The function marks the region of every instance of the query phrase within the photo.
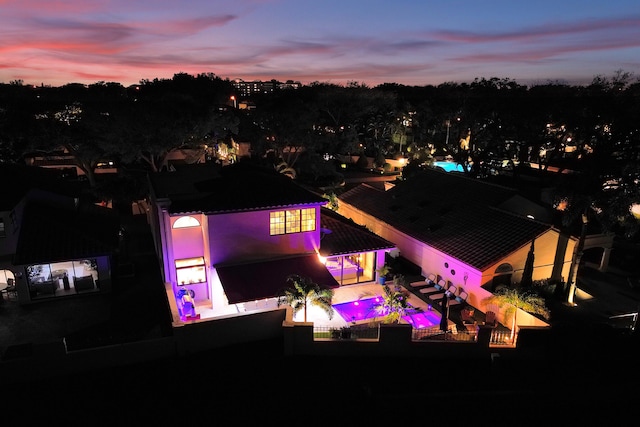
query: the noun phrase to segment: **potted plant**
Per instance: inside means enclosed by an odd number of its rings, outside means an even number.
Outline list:
[[[390,271],[389,267],[386,263],[380,267],[376,270],[378,274],[378,280],[380,284],[384,285],[386,281],[387,275],[388,275]]]

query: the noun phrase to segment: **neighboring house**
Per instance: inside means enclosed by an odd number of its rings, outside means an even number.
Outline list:
[[[118,248],[118,237],[119,223],[111,210],[90,204],[84,206],[69,188],[50,171],[32,167],[2,164],[0,168],[0,181],[4,183],[3,196],[0,202],[0,283],[15,283],[19,303],[26,304],[52,298],[65,297],[87,292],[109,292],[111,288],[111,270],[112,258]]]
[[[394,248],[393,244],[323,208],[328,200],[300,186],[296,182],[272,169],[264,169],[243,162],[222,166],[210,163],[183,166],[174,170],[150,175],[151,210],[149,219],[164,280],[173,292],[180,316],[183,320],[200,316],[204,310],[218,315],[246,311],[247,307],[258,308],[273,308],[278,294],[286,285],[286,278],[292,274],[310,278],[324,288],[375,280],[375,270],[384,260],[385,252]]]
[[[69,153],[65,148],[61,147],[59,149],[49,152],[36,152],[25,155],[25,163],[30,166],[36,166],[41,168],[52,169],[60,171],[62,176],[69,178],[85,177],[85,172],[78,166],[76,158]],[[93,171],[94,174],[109,174],[113,175],[118,173],[118,168],[114,161],[109,159],[105,159],[97,162]]]
[[[395,243],[403,256],[421,267],[424,277],[432,274],[465,290],[469,295],[468,302],[486,312],[481,300],[497,289],[520,281],[532,242],[534,246],[534,263],[533,280],[548,279],[563,281],[567,279],[578,239],[564,234],[552,225],[532,218],[548,218],[541,207],[519,196],[515,190],[459,175],[435,170],[426,170],[397,184],[385,191],[364,183],[339,195],[339,213],[368,228],[378,235]],[[519,325],[538,325],[541,321],[526,313],[518,314]]]

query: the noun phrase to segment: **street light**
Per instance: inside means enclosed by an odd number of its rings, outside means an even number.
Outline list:
[[[235,96],[231,96],[230,98],[233,102],[234,108],[237,108],[237,101]]]

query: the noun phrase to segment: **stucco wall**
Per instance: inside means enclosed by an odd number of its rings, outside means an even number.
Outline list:
[[[270,210],[242,213],[220,214],[207,217],[209,234],[210,256],[212,264],[272,258],[280,256],[293,255],[312,253],[319,247],[320,237],[319,217],[320,213],[318,208],[316,214],[316,231],[272,236],[269,233]]]
[[[422,268],[422,273],[425,277],[432,273],[463,289],[469,294],[468,303],[485,313],[488,309],[481,300],[493,294],[480,286],[491,280],[496,267],[504,262],[510,262],[514,268],[519,270],[521,275],[529,248],[528,244],[490,268],[482,272],[448,255],[397,231],[390,226],[360,211],[348,204],[340,201],[339,208],[339,213],[348,218],[352,219],[357,223],[365,226],[382,237],[396,244],[402,255]],[[557,231],[550,231],[536,240],[536,252],[540,246],[540,256],[539,261],[534,262],[534,266],[543,266],[540,271],[535,271],[534,279],[549,277],[555,256],[555,250],[558,235]],[[547,323],[519,309],[517,318],[518,326],[548,326]],[[491,307],[501,323],[511,326],[505,315],[506,310],[495,307]],[[570,246],[564,258],[570,262],[572,246]],[[467,277],[465,281],[465,272]]]

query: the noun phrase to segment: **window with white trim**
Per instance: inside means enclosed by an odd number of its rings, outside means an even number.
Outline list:
[[[312,231],[316,229],[316,208],[307,208],[305,209],[295,209],[283,211],[275,211],[270,213],[270,235],[278,235],[303,232]]]

